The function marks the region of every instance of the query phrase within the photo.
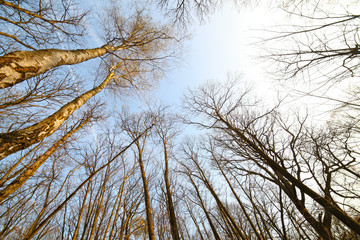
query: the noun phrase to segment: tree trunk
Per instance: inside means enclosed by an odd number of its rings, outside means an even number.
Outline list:
[[[111,51],[115,50],[115,48],[108,45],[105,45],[99,48],[89,49],[69,50],[49,49],[30,51],[20,51],[12,52],[0,57],[0,89],[12,86],[25,80],[39,75],[49,70],[62,65],[71,65],[80,63],[103,55]],[[116,49],[122,48],[120,47]]]
[[[86,202],[90,187],[90,183],[89,181],[86,189],[85,195],[83,199],[83,200],[79,214],[79,215],[76,226],[74,234],[72,238],[72,240],[76,240],[79,232],[82,218],[86,204]]]
[[[148,184],[144,167],[142,157],[142,150],[139,144],[139,142],[136,143],[139,151],[138,162],[140,167],[143,184],[144,193],[145,203],[146,212],[147,218],[147,223],[149,238],[149,240],[155,240],[154,225],[152,216],[151,205],[150,196],[149,191]]]
[[[167,148],[167,144],[165,139],[163,139],[164,155],[165,165],[164,178],[166,190],[166,197],[168,210],[170,222],[171,232],[173,239],[174,240],[180,240],[176,218],[174,207],[172,199],[172,195],[170,186],[169,177],[169,172]]]
[[[128,145],[125,147],[109,161],[97,170],[95,171],[76,188],[68,197],[41,222],[37,227],[37,228],[27,234],[28,235],[24,237],[24,240],[29,240],[43,227],[66,205],[68,201],[72,199],[81,188],[88,182],[99,172],[108,166],[127,150],[137,141],[139,140],[139,138],[143,136],[147,131],[153,127],[153,125],[151,125],[151,126],[147,128],[136,138]]]
[[[233,187],[230,181],[226,175],[217,159],[214,154],[212,154],[213,158],[222,174],[236,199],[244,214],[248,222],[249,223],[258,239],[266,239],[262,233],[261,236],[252,220],[251,219],[244,205],[240,199],[240,198]]]
[[[202,198],[199,190],[191,176],[190,172],[188,176],[188,177],[196,192],[196,194],[200,203],[200,205],[204,213],[212,231],[214,236],[215,240],[221,240],[220,236],[206,208]]]
[[[98,86],[88,91],[62,107],[56,112],[47,118],[42,121],[24,129],[19,130],[8,133],[4,133],[0,134],[0,160],[9,155],[18,151],[25,149],[47,137],[54,133],[71,115],[74,111],[78,109],[84,104],[92,97],[104,89],[109,82],[112,78],[115,72],[111,72],[103,82]]]
[[[225,120],[221,114],[217,113],[217,116],[221,122],[222,122],[242,140],[246,144],[255,152],[257,153],[263,162],[267,165],[281,178],[286,178],[292,185],[297,187],[300,191],[304,193],[310,197],[319,204],[327,211],[336,217],[357,234],[360,235],[360,224],[358,223],[341,209],[328,200],[317,193],[309,187],[304,184],[287,171],[287,169],[283,168],[252,141],[240,130],[231,125],[228,121]],[[293,203],[298,206],[302,205],[300,204],[297,205],[297,201]]]
[[[28,167],[13,181],[3,189],[0,192],[0,203],[1,203],[10,195],[23,185],[39,168],[59,147],[62,143],[63,143],[73,134],[84,126],[90,119],[90,117],[89,116],[86,120],[81,123],[75,128],[74,128],[66,134],[43,154],[40,156]]]

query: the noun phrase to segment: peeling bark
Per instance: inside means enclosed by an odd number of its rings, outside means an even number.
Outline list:
[[[86,103],[89,99],[104,89],[109,82],[112,78],[115,72],[111,72],[103,82],[98,86],[90,90],[78,97],[68,103],[62,107],[56,112],[47,118],[38,123],[24,129],[19,130],[7,133],[0,134],[0,160],[11,154],[21,150],[25,149],[47,137],[54,133],[72,114],[76,110]]]
[[[117,154],[105,164],[101,167],[95,171],[76,188],[59,206],[55,209],[34,229],[30,232],[22,239],[27,240],[28,240],[32,239],[34,235],[50,221],[67,203],[70,199],[75,196],[78,191],[87,183],[92,180],[93,177],[102,170],[106,167],[107,167],[126,151],[137,141],[153,127],[153,125],[152,125],[147,128],[136,138],[128,145],[125,147]]]
[[[40,156],[25,170],[13,181],[2,190],[0,192],[0,203],[1,203],[10,195],[23,185],[40,167],[59,147],[62,143],[63,143],[73,134],[84,126],[90,119],[90,117],[89,117],[75,128],[74,128],[66,134],[43,154]]]
[[[49,70],[62,65],[71,65],[80,63],[91,59],[96,58],[116,49],[120,49],[122,47],[116,48],[106,45],[105,45],[99,48],[88,49],[70,50],[48,49],[29,51],[20,51],[12,52],[0,57],[0,89],[12,86],[25,80],[39,75]]]

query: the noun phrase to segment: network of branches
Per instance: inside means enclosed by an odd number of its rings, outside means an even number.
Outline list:
[[[289,110],[284,113],[281,101],[270,106],[244,85],[241,76],[230,76],[223,82],[208,82],[186,92],[181,109],[152,101],[134,111],[130,106],[157,83],[178,56],[186,26],[196,19],[201,21],[224,4],[252,2],[205,0],[161,0],[147,1],[149,8],[158,7],[164,19],[156,23],[152,12],[136,3],[112,0],[90,12],[83,5],[69,0],[53,0],[0,1],[0,239],[114,239],[185,240],[310,239],[360,239],[359,144],[358,97],[357,84],[353,85],[346,98],[323,97],[340,104],[332,111],[333,117],[320,127],[311,125],[311,116]],[[276,77],[286,84],[301,80],[315,86],[328,86],[358,75],[359,33],[359,16],[352,3],[312,1],[278,1],[280,5],[297,24],[275,29],[273,37],[265,41],[265,60],[276,63]],[[91,41],[96,30],[99,37]],[[246,10],[246,4],[237,5]]]

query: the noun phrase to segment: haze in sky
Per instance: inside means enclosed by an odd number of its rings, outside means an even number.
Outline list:
[[[145,97],[145,101],[158,100],[169,106],[180,105],[183,96],[188,88],[192,89],[208,81],[226,81],[229,76],[239,76],[244,84],[252,86],[254,93],[270,106],[278,100],[279,94],[283,97],[289,95],[286,88],[279,86],[280,82],[276,81],[269,75],[269,71],[274,71],[276,66],[272,66],[259,57],[263,54],[260,44],[253,44],[272,36],[267,30],[276,26],[282,26],[289,23],[288,15],[277,7],[271,7],[267,4],[261,4],[251,7],[237,7],[232,4],[224,3],[223,7],[217,9],[203,24],[195,19],[190,28],[191,37],[183,43],[185,48],[184,53],[176,65],[172,67],[160,81],[158,86]],[[295,106],[308,106],[316,114],[319,107],[325,106],[324,99],[304,98],[300,96],[290,100],[284,108]],[[102,44],[96,33],[97,29],[92,28],[89,24],[89,30],[93,38],[94,47]],[[130,105],[141,108],[145,102],[141,98],[130,102]],[[102,6],[102,3],[93,0],[88,2],[86,6]],[[321,122],[324,116],[320,116]],[[281,47],[282,42],[278,42]]]
[[[256,59],[256,47],[251,44],[259,40],[259,36],[265,33],[262,29],[275,24],[284,16],[281,11],[264,6],[244,8],[240,10],[232,5],[225,5],[222,8],[217,10],[214,15],[210,16],[207,22],[199,25],[193,28],[193,34],[188,46],[187,51],[182,62],[171,71],[167,75],[161,82],[159,87],[156,92],[158,98],[168,103],[178,103],[186,88],[192,88],[208,80],[225,81],[228,75],[243,75],[243,80],[249,83],[262,93],[269,94],[270,81],[265,76],[264,64],[260,64],[258,59]]]

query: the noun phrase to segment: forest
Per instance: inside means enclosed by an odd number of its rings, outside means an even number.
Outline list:
[[[357,85],[360,77],[360,0],[142,0],[136,1],[104,0],[91,7],[92,1],[70,0],[0,0],[0,239],[9,240],[27,239],[66,240],[213,240],[299,240],[345,240],[360,239],[360,147],[357,138],[360,131],[360,89]],[[265,4],[284,13],[287,20],[270,28],[257,30],[251,46],[258,50],[253,57],[258,63],[267,65],[267,77],[279,94],[271,101],[256,91],[241,74],[226,74],[220,81],[204,79],[189,79],[201,83],[184,91],[180,105],[173,105],[157,100],[152,94],[161,83],[168,80],[169,72],[186,62],[186,46],[194,33],[192,26],[211,21],[211,16],[226,6],[238,9],[240,14]],[[304,105],[304,100],[321,105],[311,112]]]

